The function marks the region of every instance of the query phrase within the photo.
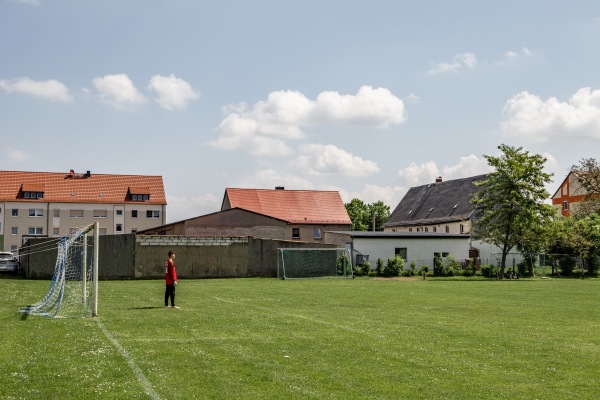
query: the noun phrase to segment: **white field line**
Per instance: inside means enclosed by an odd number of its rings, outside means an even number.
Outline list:
[[[117,350],[118,350],[134,373],[140,383],[149,397],[154,400],[160,400],[160,397],[153,388],[151,384],[137,365],[133,359],[114,337],[106,327],[102,323],[98,318],[95,318],[98,324],[105,335]]]

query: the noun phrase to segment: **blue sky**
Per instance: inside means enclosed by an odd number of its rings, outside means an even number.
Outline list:
[[[0,170],[63,172],[89,170],[93,173],[162,175],[166,187],[168,222],[219,211],[226,187],[338,190],[346,203],[356,196],[368,203],[382,200],[393,209],[410,187],[433,182],[437,175],[449,180],[489,172],[483,155],[496,155],[498,144],[510,144],[547,157],[546,172],[554,173],[554,182],[546,188],[552,195],[570,167],[584,157],[600,159],[600,4],[596,1],[326,1],[152,1],[0,0]]]

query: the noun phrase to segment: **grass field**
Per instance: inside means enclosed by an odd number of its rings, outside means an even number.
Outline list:
[[[599,314],[600,280],[541,279],[512,281],[480,280],[411,280],[339,279],[295,280],[259,279],[181,280],[177,288],[177,301],[181,309],[163,308],[164,283],[160,281],[100,281],[99,319],[50,319],[34,316],[25,317],[16,310],[43,297],[49,281],[31,281],[1,277],[0,282],[0,320],[2,336],[0,358],[0,399],[148,399],[551,399],[596,399],[600,390],[600,321]]]

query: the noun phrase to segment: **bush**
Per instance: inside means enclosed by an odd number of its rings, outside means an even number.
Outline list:
[[[380,258],[378,258],[376,268],[376,274],[378,275],[382,275],[383,271],[383,260]]]
[[[575,268],[576,264],[576,259],[573,257],[565,255],[561,255],[563,256],[559,256],[559,266],[561,273],[565,276],[570,276]]]
[[[495,266],[489,265],[482,265],[480,269],[482,276],[486,277],[487,278],[496,278],[497,269]]]
[[[434,258],[433,275],[436,276],[443,276],[443,260],[441,256],[435,256]]]
[[[383,271],[383,275],[386,276],[390,277],[395,276],[399,276],[400,274],[404,269],[404,259],[400,257],[396,257],[392,259],[388,259],[387,265],[386,266]]]

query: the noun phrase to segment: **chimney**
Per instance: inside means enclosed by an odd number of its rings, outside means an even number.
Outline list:
[[[90,171],[88,170],[86,173],[86,177],[88,177],[88,179],[91,175]]]
[[[443,180],[441,176],[440,176],[436,178],[435,182],[437,183],[441,183]]]
[[[275,190],[285,190],[285,187],[281,186],[277,186],[276,185]]]

